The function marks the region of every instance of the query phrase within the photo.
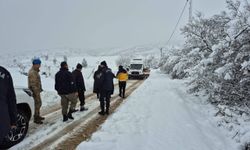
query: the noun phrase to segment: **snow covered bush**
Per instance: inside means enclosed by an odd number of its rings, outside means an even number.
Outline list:
[[[65,54],[63,57],[63,60],[67,62],[68,58]]]
[[[182,27],[182,32],[186,39],[185,45],[180,49],[173,53],[172,51],[165,55],[163,60],[161,60],[162,66],[162,71],[169,74],[174,78],[180,79],[189,77],[191,79],[190,86],[190,92],[198,92],[202,91],[209,96],[209,102],[213,104],[218,108],[222,106],[227,109],[219,110],[225,114],[224,110],[230,110],[239,115],[246,114],[250,114],[250,36],[250,7],[246,0],[244,4],[240,1],[226,0],[228,11],[224,11],[217,15],[215,15],[209,18],[204,18],[202,14],[198,13],[196,17],[183,28]]]
[[[170,74],[174,78],[182,79],[183,78],[190,77],[193,79],[190,83],[191,87],[190,91],[193,92],[205,91],[210,97],[211,102],[227,104],[228,105],[237,105],[241,106],[246,104],[249,94],[246,90],[249,79],[243,74],[249,70],[250,52],[250,16],[250,6],[247,4],[243,6],[239,1],[227,0],[228,12],[224,11],[217,15],[215,15],[209,18],[204,18],[202,14],[198,13],[196,17],[183,28],[182,27],[182,32],[186,39],[186,43],[182,49],[169,52],[160,63],[164,62],[161,68],[164,72]]]
[[[85,58],[83,58],[82,63],[83,68],[85,68],[89,65],[88,64]]]
[[[144,63],[146,67],[152,68],[156,68],[155,69],[159,67],[158,63],[159,65],[159,62],[158,57],[157,59],[154,55],[150,55],[146,57],[145,58]]]
[[[121,65],[125,67],[126,69],[130,64],[131,57],[130,56],[120,55],[118,59],[116,60],[116,64],[117,66]]]

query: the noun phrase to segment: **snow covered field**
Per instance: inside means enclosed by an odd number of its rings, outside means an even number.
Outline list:
[[[93,134],[92,138],[88,141],[80,144],[77,149],[80,150],[131,150],[188,150],[233,150],[237,148],[237,144],[231,139],[227,138],[227,133],[223,130],[218,128],[215,122],[207,112],[202,107],[208,108],[201,103],[198,103],[197,97],[190,96],[185,93],[186,88],[183,81],[170,79],[164,74],[162,74],[158,71],[153,71],[150,76],[139,89],[136,90],[124,103],[103,125],[99,131]]]

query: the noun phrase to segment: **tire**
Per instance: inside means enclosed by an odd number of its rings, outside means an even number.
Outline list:
[[[27,116],[22,110],[18,110],[17,119],[17,128],[15,129],[11,129],[11,131],[9,133],[4,139],[3,143],[0,147],[0,149],[7,149],[17,144],[22,141],[25,137],[27,133],[29,125],[29,120]]]

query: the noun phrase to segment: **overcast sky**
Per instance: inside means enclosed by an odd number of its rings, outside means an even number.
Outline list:
[[[167,41],[175,25],[186,0],[39,0],[0,0],[0,51],[30,49],[53,48],[59,47],[86,48],[128,47],[129,46],[155,43]],[[193,0],[193,12],[202,11],[207,16],[217,13],[225,9],[225,0]],[[169,44],[176,44],[183,40],[179,35],[178,31]],[[183,26],[188,20],[188,6],[179,26]]]

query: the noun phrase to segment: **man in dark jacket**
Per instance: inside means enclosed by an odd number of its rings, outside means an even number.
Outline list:
[[[100,95],[100,90],[99,89],[101,81],[100,78],[102,75],[102,69],[101,65],[99,65],[97,70],[94,72],[94,77],[93,75],[94,81],[93,90],[94,91],[92,92],[97,94],[97,98],[99,99]]]
[[[78,93],[78,95],[80,102],[80,111],[88,110],[88,109],[84,107],[85,103],[85,97],[84,93],[86,90],[83,76],[81,70],[82,72],[82,65],[78,63],[75,70],[72,72],[74,80],[75,81]]]
[[[72,115],[73,111],[74,112],[77,101],[77,91],[73,77],[72,73],[68,71],[68,67],[67,62],[63,61],[61,64],[61,66],[60,71],[57,72],[55,76],[55,88],[61,98],[61,102],[63,119],[64,122],[68,120],[69,119],[74,119]],[[70,108],[68,112],[69,101],[70,103]]]
[[[110,98],[114,91],[114,86],[113,79],[115,76],[112,72],[110,68],[109,69],[105,61],[104,61],[100,64],[102,68],[102,74],[100,78],[100,84],[99,88],[100,92],[100,105],[101,111],[99,113],[100,115],[109,114],[110,100]],[[105,108],[105,104],[106,106],[106,111]]]
[[[16,126],[17,117],[16,98],[15,92],[14,90],[12,78],[9,72],[4,68],[0,66],[0,144],[2,143],[4,138],[9,132],[11,128],[15,128]]]

